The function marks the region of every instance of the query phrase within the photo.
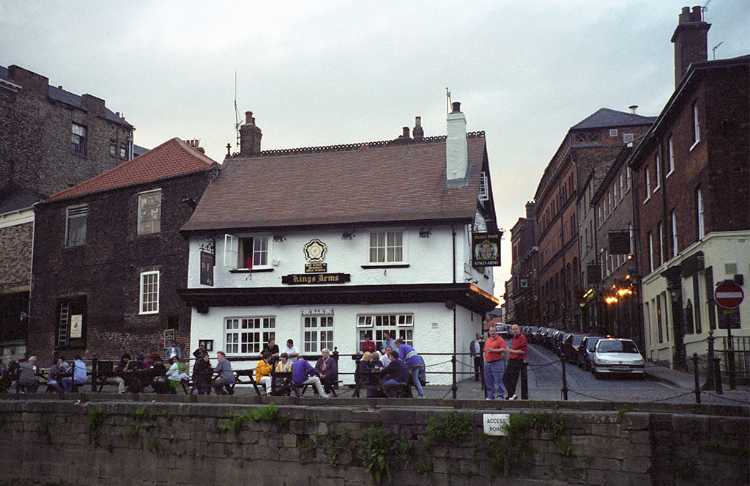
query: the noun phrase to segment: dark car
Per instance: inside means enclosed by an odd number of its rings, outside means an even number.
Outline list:
[[[589,370],[591,369],[592,360],[594,351],[595,351],[597,342],[604,337],[598,336],[585,336],[582,341],[579,347],[578,361],[578,365],[584,369]]]

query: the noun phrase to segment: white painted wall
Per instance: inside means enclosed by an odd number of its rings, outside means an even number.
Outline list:
[[[342,285],[370,285],[436,283],[449,283],[453,281],[452,256],[452,230],[450,225],[431,226],[430,238],[420,238],[419,233],[420,227],[383,228],[377,227],[357,229],[356,236],[350,240],[342,239],[342,230],[332,230],[278,231],[285,237],[285,241],[273,241],[273,233],[236,233],[237,236],[269,236],[269,261],[278,260],[271,272],[231,273],[224,265],[224,233],[216,234],[216,266],[214,272],[214,288],[256,287],[286,287],[280,280],[283,275],[304,273],[305,258],[303,252],[304,244],[316,237],[328,245],[326,260],[329,273],[351,273],[351,282]],[[404,258],[409,268],[361,268],[369,263],[369,230],[399,229],[404,231]],[[490,267],[481,272],[472,267],[470,245],[471,225],[455,225],[456,235],[456,281],[460,283],[476,280],[478,286],[491,294],[494,290],[494,284]],[[200,247],[206,238],[193,236],[190,240],[190,251],[188,281],[188,288],[206,287],[200,285]]]
[[[669,265],[677,264],[699,251],[704,251],[704,268],[712,267],[714,284],[726,279],[732,279],[734,273],[728,273],[727,265],[736,265],[736,273],[745,275],[745,301],[740,305],[741,329],[732,330],[732,334],[738,336],[750,336],[750,231],[745,231],[710,233],[703,239],[682,250],[678,256],[668,262]],[[646,358],[672,362],[672,348],[674,340],[672,324],[671,304],[667,301],[669,330],[669,341],[665,335],[664,343],[659,344],[657,338],[656,307],[650,304],[650,314],[646,328]],[[708,336],[709,326],[708,308],[705,302],[707,292],[714,290],[705,288],[704,272],[699,272],[700,306],[694,306],[694,312],[699,311],[701,315],[702,333],[689,334],[685,336],[686,349],[688,357],[694,353],[705,354],[707,350],[705,340]],[[658,275],[669,266],[665,264],[643,280],[643,302],[652,302],[659,293],[666,292],[666,280]],[[682,280],[684,306],[689,298],[693,301],[693,289],[692,278]],[[716,329],[714,336],[726,336],[726,331]]]
[[[410,304],[354,305],[319,306],[334,310],[334,343],[340,354],[351,354],[357,351],[357,315],[361,313],[412,313],[414,317],[414,347],[419,352],[453,353],[453,312],[442,303],[415,303]],[[191,350],[197,349],[199,340],[214,340],[213,356],[225,347],[224,320],[229,317],[274,316],[276,323],[276,340],[281,348],[289,338],[294,340],[296,348],[302,352],[302,312],[316,306],[260,306],[256,307],[211,307],[208,313],[202,314],[193,309],[191,327]],[[470,310],[457,306],[457,317],[458,352],[467,351],[471,337],[480,327],[480,316],[476,313],[472,322]],[[450,374],[441,375],[429,374],[433,371],[451,371],[450,356],[424,356],[428,370],[427,380],[432,384],[450,384],[452,379]],[[354,362],[348,357],[342,357],[339,362],[340,372],[354,372]],[[234,369],[252,369],[257,363],[253,361],[233,362]],[[339,378],[346,383],[353,383],[353,376],[348,375]],[[441,365],[433,365],[447,361]]]

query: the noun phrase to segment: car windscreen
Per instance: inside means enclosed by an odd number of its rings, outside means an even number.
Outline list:
[[[587,350],[592,352],[595,350],[597,342],[602,338],[593,338],[589,337],[587,340]]]
[[[612,340],[602,340],[598,343],[597,352],[600,353],[638,353],[638,350],[634,342],[630,341]]]

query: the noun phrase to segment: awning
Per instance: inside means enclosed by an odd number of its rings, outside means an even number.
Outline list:
[[[377,304],[435,302],[454,303],[476,312],[486,312],[495,308],[499,303],[498,298],[469,283],[441,284],[360,285],[244,288],[202,288],[178,289],[178,293],[185,302],[194,307],[200,312],[207,312],[210,307],[280,305]]]

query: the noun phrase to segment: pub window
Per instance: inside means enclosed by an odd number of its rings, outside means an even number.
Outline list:
[[[214,350],[214,340],[199,340],[198,346],[202,348],[209,352],[215,351]]]
[[[160,275],[159,271],[149,271],[140,273],[140,314],[155,314],[159,312],[159,279]]]
[[[702,318],[701,314],[700,297],[700,292],[699,275],[695,273],[692,277],[693,292],[694,312],[695,331],[698,335],[702,333]]]
[[[400,338],[409,345],[413,345],[413,334],[414,318],[413,314],[376,314],[372,315],[357,315],[358,338],[357,349],[361,349],[361,344],[367,337],[379,345],[384,341],[386,331],[395,338]]]
[[[384,231],[380,232],[370,232],[370,252],[369,259],[370,263],[398,263],[404,261],[403,232],[399,231]]]
[[[646,196],[644,202],[644,204],[650,200],[652,190],[651,187],[651,181],[650,172],[648,167],[644,167],[645,187],[646,185],[645,190]]]
[[[702,193],[702,189],[698,188],[696,191],[696,201],[697,235],[698,239],[702,239],[705,235],[704,205]]]
[[[160,232],[161,198],[161,189],[138,193],[138,210],[137,233],[139,235],[152,234]]]
[[[653,236],[651,232],[648,232],[648,245],[649,271],[653,273],[654,267],[654,253],[653,240]]]
[[[70,247],[79,246],[85,244],[86,239],[88,206],[80,206],[76,207],[70,207],[66,209],[66,223],[65,246]]]
[[[668,171],[666,175],[668,178],[674,171],[675,167],[673,139],[671,135],[668,140],[667,146],[668,164]]]
[[[229,318],[225,319],[225,344],[224,351],[227,355],[234,354],[256,354],[260,352],[264,343],[267,343],[271,338],[275,338],[275,317],[271,316],[263,316],[259,317],[245,317]]]
[[[303,320],[303,348],[305,353],[318,353],[323,349],[333,350],[333,316],[305,316]]]
[[[655,172],[656,179],[655,183],[654,192],[656,192],[659,190],[661,181],[661,163],[660,156],[658,153],[655,158],[655,165],[656,169]]]
[[[658,222],[659,254],[659,267],[663,264],[665,260],[664,241],[664,237],[663,226],[662,222]]]
[[[86,127],[82,125],[76,123],[72,123],[71,132],[71,148],[73,153],[81,155],[85,155],[86,153],[87,131]]]
[[[109,153],[111,157],[116,157],[117,155],[117,145],[115,141],[111,141],[109,147]]]
[[[677,226],[677,222],[676,209],[671,210],[671,232],[672,254],[673,257],[677,256],[679,249],[678,237]]]

